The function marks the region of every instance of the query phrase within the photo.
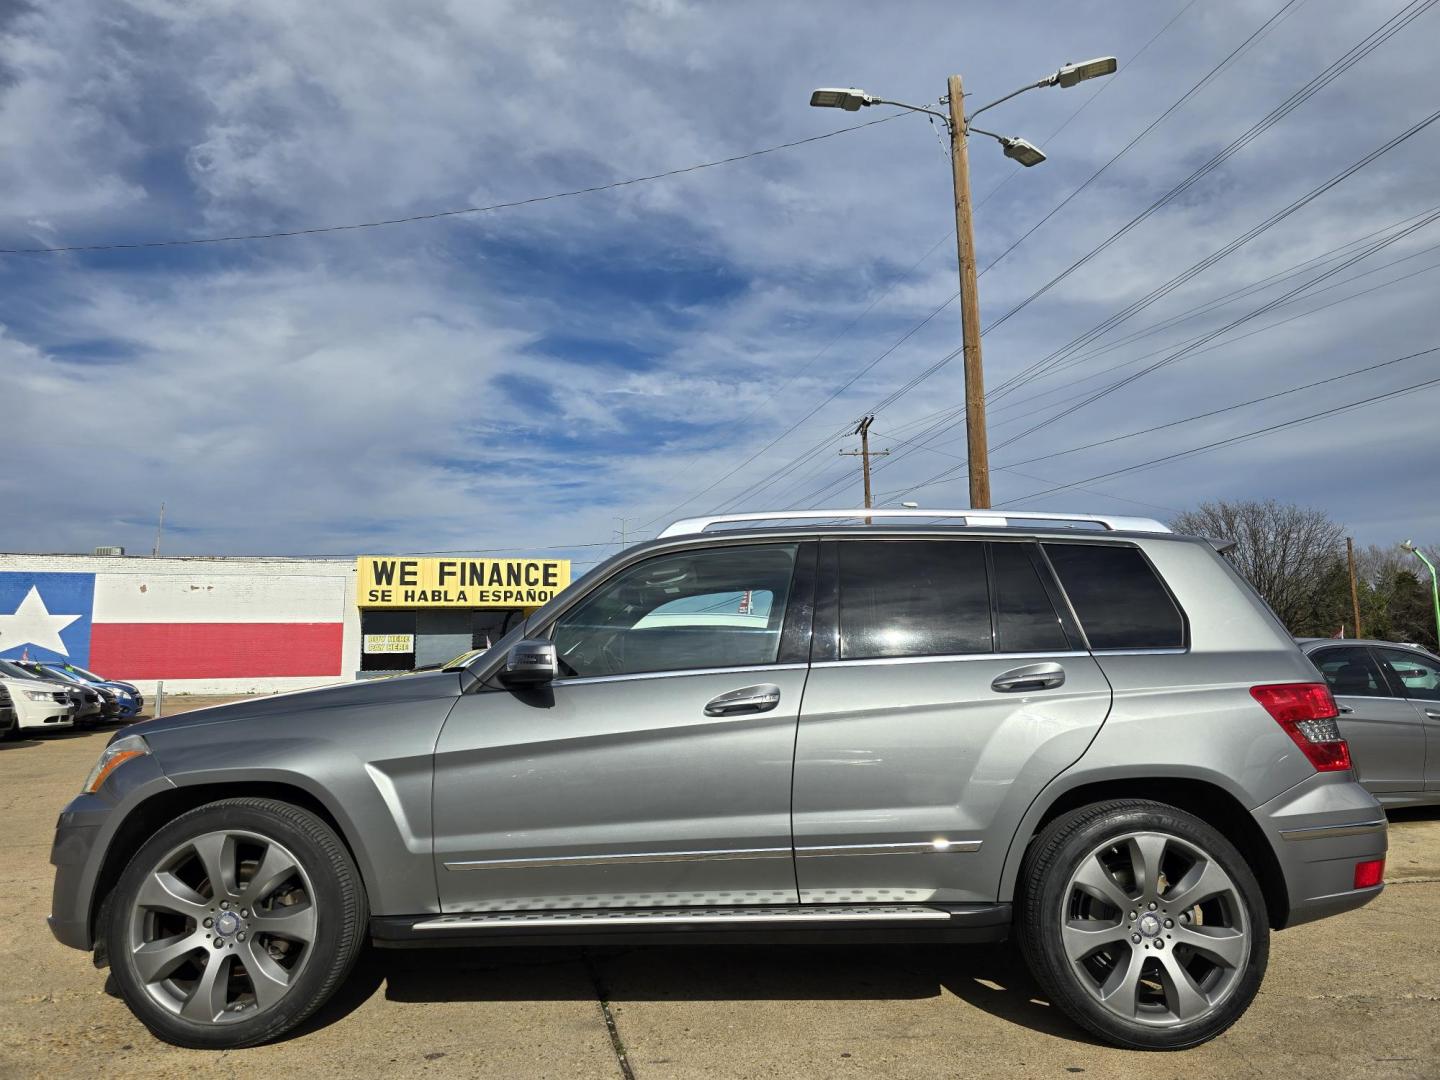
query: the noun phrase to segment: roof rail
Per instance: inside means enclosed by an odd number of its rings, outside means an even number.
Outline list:
[[[1170,529],[1161,522],[1149,518],[1033,512],[1003,512],[963,509],[919,509],[863,508],[799,510],[717,515],[684,519],[673,522],[658,534],[657,539],[702,533],[715,524],[756,521],[836,519],[859,520],[870,518],[956,519],[968,527],[1005,528],[1013,521],[1054,521],[1093,524],[1111,531],[1170,533]]]

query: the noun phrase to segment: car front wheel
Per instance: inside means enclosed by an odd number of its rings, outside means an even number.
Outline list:
[[[1211,826],[1178,808],[1151,801],[1127,800],[1084,807],[1051,823],[1032,843],[1022,869],[1019,918],[1022,950],[1033,973],[1054,1002],[1076,1022],[1107,1041],[1129,1048],[1164,1050],[1192,1047],[1222,1033],[1242,1015],[1258,991],[1268,959],[1268,921],[1264,899],[1254,875],[1236,848]]]
[[[300,807],[268,799],[240,798],[209,803],[178,817],[145,842],[122,874],[106,910],[105,945],[120,993],[136,1016],[158,1037],[179,1046],[206,1049],[241,1048],[274,1039],[303,1021],[332,994],[354,964],[364,940],[367,912],[363,887],[348,851],[327,823]]]

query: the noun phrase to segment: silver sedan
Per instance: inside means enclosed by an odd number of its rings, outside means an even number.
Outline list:
[[[1416,646],[1377,640],[1308,639],[1300,646],[1326,679],[1340,708],[1339,725],[1350,746],[1361,783],[1388,807],[1440,803],[1440,658]]]

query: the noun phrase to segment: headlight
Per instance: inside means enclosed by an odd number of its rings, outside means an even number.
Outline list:
[[[95,793],[115,769],[125,762],[133,758],[150,754],[150,749],[144,738],[138,735],[130,735],[115,740],[106,747],[88,776],[82,789],[83,793]]]
[[[25,693],[28,698],[33,701],[53,701],[53,692],[47,691],[36,691],[26,690]]]

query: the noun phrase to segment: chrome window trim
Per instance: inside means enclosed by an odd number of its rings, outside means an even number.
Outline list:
[[[730,849],[553,856],[448,861],[444,863],[447,870],[461,871],[507,869],[526,869],[556,867],[599,866],[698,861],[733,861],[738,860],[790,858],[793,850],[786,846],[749,849]]]
[[[558,687],[604,683],[718,674],[740,674],[776,671],[803,670],[810,666],[804,662],[793,662],[731,667],[719,667],[651,672],[642,672],[597,676],[577,676],[557,678],[547,685]]]
[[[1307,827],[1281,830],[1280,834],[1283,839],[1290,841],[1330,838],[1381,832],[1387,828],[1387,820],[1382,818],[1378,820],[1350,824]]]
[[[970,853],[981,849],[982,841],[953,841],[937,840],[929,841],[877,844],[858,844],[807,846],[795,847],[796,858],[909,854],[931,854]]]
[[[986,652],[899,657],[874,657],[818,661],[811,664],[811,668],[828,668],[848,666],[907,664],[991,660],[1000,661],[1019,661],[1037,657],[1052,658],[1083,658],[1089,656],[1087,652],[1075,650],[1065,651],[1004,653]]]
[[[1117,649],[1097,649],[1091,650],[1095,656],[1135,656],[1158,655],[1184,655],[1192,651],[1187,647],[1157,647],[1153,648]]]

